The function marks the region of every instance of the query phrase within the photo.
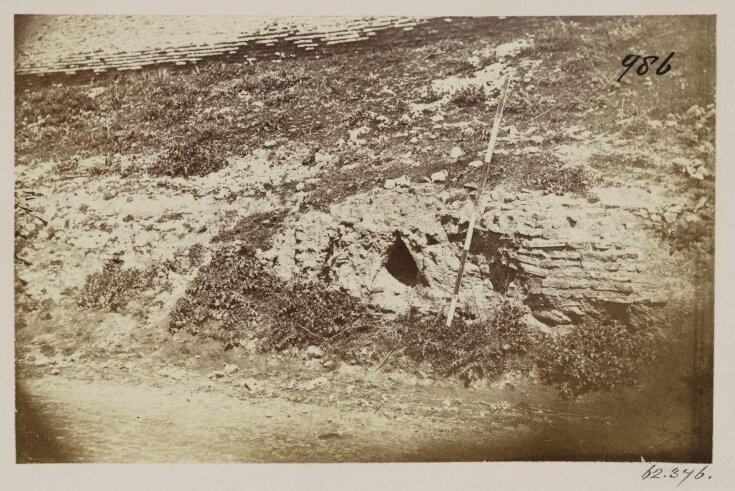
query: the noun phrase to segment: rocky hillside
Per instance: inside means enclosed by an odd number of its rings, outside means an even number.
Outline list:
[[[51,354],[115,360],[132,349],[153,352],[160,339],[186,333],[254,353],[319,347],[330,351],[330,362],[416,369],[423,362],[472,381],[509,370],[522,370],[575,393],[635,380],[634,360],[645,357],[641,346],[652,338],[669,343],[695,328],[675,321],[700,305],[698,293],[712,287],[714,190],[714,21],[707,18],[497,19],[462,19],[462,29],[430,31],[423,37],[369,46],[359,56],[343,49],[247,64],[213,57],[183,68],[156,67],[141,71],[47,80],[23,75],[16,78],[16,297],[19,361],[30,364]],[[462,290],[458,328],[443,332],[435,320],[444,315],[458,266],[471,200],[480,179],[480,167],[503,73],[512,74],[510,94]],[[620,59],[631,50],[643,53],[677,52],[668,74],[628,75],[619,82]],[[567,356],[587,362],[604,357],[621,364],[608,374],[602,364],[581,375]]]

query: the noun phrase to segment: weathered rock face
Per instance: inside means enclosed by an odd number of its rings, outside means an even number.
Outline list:
[[[448,232],[442,224],[442,218],[450,213],[446,205],[434,195],[435,188],[431,185],[420,185],[409,188],[397,187],[391,190],[377,190],[350,198],[342,204],[333,206],[329,213],[309,212],[286,226],[286,231],[275,239],[273,248],[261,254],[264,260],[271,261],[277,274],[286,279],[293,279],[300,274],[312,278],[321,277],[338,287],[390,311],[401,312],[413,305],[430,309],[450,295],[459,262],[456,244],[449,240]],[[486,298],[477,300],[484,306],[492,295],[492,283],[481,275],[478,265],[484,261],[479,260],[467,266],[468,285],[481,286],[475,293]],[[469,286],[465,291],[465,295],[473,294]]]
[[[479,233],[499,237],[513,237],[501,255],[519,284],[526,285],[527,301],[536,318],[550,325],[569,324],[577,321],[586,315],[596,314],[603,310],[619,317],[631,304],[653,304],[666,302],[665,285],[660,281],[662,273],[659,267],[662,257],[666,257],[659,244],[650,237],[630,210],[594,204],[577,198],[541,194],[529,192],[512,195],[492,192],[485,208],[481,224],[486,231]]]
[[[485,196],[463,280],[460,303],[465,311],[481,314],[499,295],[510,289],[521,289],[536,319],[550,326],[570,324],[604,310],[615,313],[631,304],[661,302],[663,293],[654,273],[655,259],[663,254],[639,225],[639,220],[630,210],[607,207],[578,198],[548,195],[537,192],[509,193],[496,189]],[[445,309],[453,288],[471,209],[466,191],[441,191],[431,183],[377,190],[352,197],[331,208],[329,213],[309,212],[288,224],[271,249],[261,253],[261,259],[271,264],[279,276],[291,280],[297,277],[320,278],[386,311],[402,312],[413,306],[424,311],[441,311]]]

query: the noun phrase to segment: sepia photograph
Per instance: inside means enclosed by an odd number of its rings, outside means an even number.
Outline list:
[[[716,15],[542,16],[424,16],[410,16],[96,15],[15,14],[13,21],[14,145],[14,442],[16,463],[292,463],[623,462],[642,465],[635,479],[690,486],[713,478],[713,430],[717,23]]]

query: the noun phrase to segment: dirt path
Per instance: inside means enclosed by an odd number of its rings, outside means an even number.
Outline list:
[[[48,376],[23,379],[19,385],[17,428],[21,435],[35,434],[32,439],[18,445],[18,461],[23,462],[336,462],[481,461],[530,460],[606,460],[691,461],[695,456],[690,445],[686,418],[678,408],[664,407],[652,391],[627,395],[613,404],[612,394],[585,401],[547,402],[545,411],[471,412],[469,399],[454,399],[460,411],[443,411],[440,406],[434,415],[403,414],[389,411],[361,411],[336,403],[329,405],[293,402],[282,398],[251,398],[244,393],[241,397],[220,390],[202,391],[187,383],[159,387],[133,382],[103,380],[85,381],[77,379]]]
[[[135,386],[106,381],[88,382],[48,377],[26,380],[22,385],[26,395],[24,404],[33,407],[42,414],[51,434],[71,462],[312,462],[401,461],[461,459],[476,451],[479,441],[488,453],[508,458],[508,444],[527,435],[527,431],[519,427],[510,438],[501,425],[489,420],[479,428],[466,428],[404,416],[391,417],[363,412],[345,412],[338,408],[291,402],[280,399],[260,400],[241,400],[215,392],[193,392],[187,389]],[[467,433],[480,430],[473,439]]]

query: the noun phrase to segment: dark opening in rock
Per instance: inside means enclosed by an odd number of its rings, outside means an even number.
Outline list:
[[[407,246],[398,235],[396,239],[387,252],[388,258],[386,265],[387,271],[395,278],[402,283],[409,286],[423,285],[427,284]]]
[[[483,254],[487,260],[489,277],[492,282],[494,289],[502,293],[507,292],[509,285],[515,281],[517,274],[517,269],[511,266],[513,260],[508,256],[507,252],[516,249],[513,239],[488,230],[484,231],[477,230],[474,234],[470,247],[470,253],[475,254]]]

